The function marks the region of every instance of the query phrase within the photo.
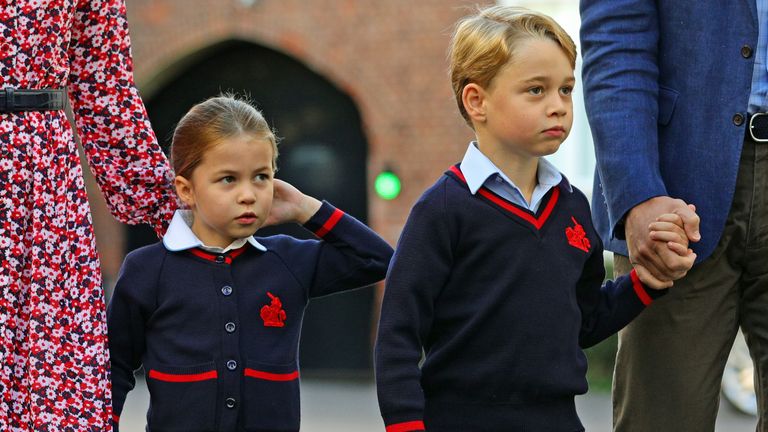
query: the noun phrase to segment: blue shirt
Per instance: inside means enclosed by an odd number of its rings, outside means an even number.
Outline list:
[[[471,142],[469,145],[461,164],[461,168],[473,196],[481,186],[485,186],[498,195],[517,205],[528,209],[535,213],[538,209],[542,199],[551,188],[558,185],[562,179],[562,174],[549,162],[543,158],[539,159],[537,174],[538,183],[533,192],[530,204],[526,201],[522,192],[513,181],[506,176],[491,160],[478,149],[476,142]]]
[[[751,113],[768,111],[768,65],[766,61],[768,56],[768,0],[756,0],[759,29],[758,43],[755,52],[755,62],[753,71],[751,93],[749,103],[749,112]]]

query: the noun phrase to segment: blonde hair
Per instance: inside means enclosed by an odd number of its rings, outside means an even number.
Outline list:
[[[271,143],[273,150],[272,168],[276,171],[276,162],[278,154],[276,135],[267,123],[261,112],[252,105],[249,100],[240,98],[232,94],[223,94],[195,105],[184,115],[175,128],[171,148],[171,163],[176,174],[189,179],[195,169],[201,162],[206,151],[221,140],[241,135],[248,135],[258,139],[262,139]]]
[[[560,25],[547,15],[521,7],[501,6],[494,6],[484,9],[479,9],[476,14],[464,17],[457,22],[452,38],[449,50],[450,74],[454,93],[461,114],[471,127],[471,123],[462,101],[462,91],[467,84],[475,83],[486,89],[498,73],[513,57],[515,47],[520,41],[530,38],[546,38],[555,42],[561,47],[571,63],[571,67],[575,67],[576,57],[576,46],[571,38]]]

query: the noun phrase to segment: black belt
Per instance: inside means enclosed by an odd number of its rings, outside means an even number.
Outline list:
[[[747,123],[747,137],[752,139],[753,141],[761,143],[768,143],[768,111],[763,113],[759,113],[751,114]]]
[[[6,88],[0,91],[0,112],[42,111],[57,110],[63,110],[65,106],[66,94],[63,89],[22,89]]]

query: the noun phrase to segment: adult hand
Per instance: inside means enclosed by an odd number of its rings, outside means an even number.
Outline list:
[[[700,220],[693,206],[687,205],[684,201],[666,196],[658,196],[639,204],[630,210],[625,221],[625,230],[630,262],[636,266],[642,266],[647,273],[661,283],[670,282],[684,276],[690,268],[689,258],[682,257],[668,247],[665,242],[652,240],[649,234],[649,226],[661,215],[665,213],[671,213],[679,215],[683,222],[683,227],[690,242],[696,242],[700,240],[699,228]]]

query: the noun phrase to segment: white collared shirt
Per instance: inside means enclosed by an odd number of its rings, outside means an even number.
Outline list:
[[[252,236],[245,238],[237,239],[225,248],[210,246],[205,245],[194,233],[191,229],[193,218],[192,210],[176,210],[165,236],[163,238],[163,243],[166,249],[170,251],[179,251],[198,247],[213,253],[224,253],[231,250],[238,249],[248,243],[259,250],[265,252],[267,249]]]
[[[537,173],[537,184],[534,189],[530,205],[526,200],[520,189],[485,155],[477,147],[477,143],[473,141],[469,145],[461,164],[461,170],[472,194],[476,194],[480,187],[484,186],[500,196],[515,204],[528,209],[535,213],[538,209],[544,196],[552,188],[560,184],[563,178],[562,174],[549,162],[543,158],[539,158]]]

